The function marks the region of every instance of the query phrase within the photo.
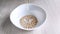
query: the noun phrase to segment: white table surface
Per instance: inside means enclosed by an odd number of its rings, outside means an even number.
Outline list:
[[[30,0],[30,2],[38,5],[43,8],[46,12],[47,16],[45,23],[38,29],[33,31],[26,31],[16,28],[10,21],[9,16],[12,10],[19,5],[23,4],[27,2],[27,0],[0,0],[0,34],[60,34],[60,0]]]

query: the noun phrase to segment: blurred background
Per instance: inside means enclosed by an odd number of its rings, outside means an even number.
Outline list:
[[[9,18],[9,16],[13,9],[22,4],[27,3],[28,0],[0,0],[0,34],[60,34],[60,0],[29,0],[30,2],[28,3],[32,3],[37,5],[41,7],[46,11],[46,16],[47,14],[46,18],[47,17],[45,22],[39,29],[32,31],[26,31],[19,29],[12,24]]]

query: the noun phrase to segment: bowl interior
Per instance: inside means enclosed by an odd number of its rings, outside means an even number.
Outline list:
[[[23,16],[28,15],[32,15],[36,17],[38,21],[38,22],[35,28],[37,28],[38,27],[42,24],[43,24],[46,18],[46,14],[44,10],[41,8],[35,5],[31,4],[24,4],[19,6],[13,10],[10,16],[10,19],[15,26],[22,29],[27,30],[33,30],[34,28],[30,29],[23,28],[20,24],[20,20]]]

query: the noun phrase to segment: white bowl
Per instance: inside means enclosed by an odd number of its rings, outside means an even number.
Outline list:
[[[23,4],[19,6],[12,11],[10,15],[10,19],[13,24],[17,27],[24,30],[33,30],[38,29],[41,25],[42,24],[43,24],[46,18],[46,14],[44,10],[38,6],[37,6],[33,4]],[[29,29],[23,28],[20,24],[20,18],[26,15],[33,15],[37,18],[38,22],[35,28],[31,28]]]

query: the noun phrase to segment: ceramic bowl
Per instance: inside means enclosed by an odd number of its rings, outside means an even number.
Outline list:
[[[18,28],[25,30],[33,30],[37,29],[43,24],[46,19],[46,14],[44,10],[40,7],[36,5],[32,4],[24,4],[20,5],[13,10],[10,15],[10,19],[13,24],[14,25]],[[33,15],[37,18],[38,22],[36,26],[34,28],[26,29],[28,28],[23,28],[20,23],[20,19],[24,16],[26,15]]]

